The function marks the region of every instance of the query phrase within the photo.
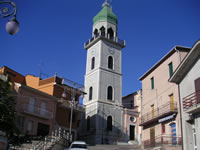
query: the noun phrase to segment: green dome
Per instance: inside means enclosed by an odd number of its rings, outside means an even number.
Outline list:
[[[93,18],[93,24],[94,24],[99,21],[106,21],[110,22],[114,24],[117,24],[118,23],[117,18],[117,17],[112,11],[112,10],[109,5],[105,4],[104,6],[103,4],[103,7],[101,11]]]

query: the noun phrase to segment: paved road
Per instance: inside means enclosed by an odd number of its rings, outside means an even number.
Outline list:
[[[89,146],[88,149],[91,150],[142,150],[136,145],[99,145],[95,146]]]

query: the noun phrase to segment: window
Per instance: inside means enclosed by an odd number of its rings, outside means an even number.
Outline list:
[[[113,89],[110,85],[107,90],[107,98],[108,100],[112,100],[113,98],[112,97],[113,93]]]
[[[101,35],[105,37],[105,28],[102,26],[100,29],[100,31]]]
[[[87,119],[87,131],[91,130],[90,129],[90,116],[88,116]]]
[[[40,106],[40,115],[44,117],[47,115],[47,109],[46,111],[47,103],[45,101],[41,101]]]
[[[133,108],[134,106],[133,100],[131,100],[130,103],[130,107]]]
[[[93,90],[93,88],[91,86],[89,89],[89,100],[92,100]]]
[[[91,63],[92,61],[91,66],[91,70],[95,68],[95,57],[93,57]]]
[[[26,119],[22,116],[18,116],[17,119],[17,123],[21,129],[24,129],[24,119]]]
[[[172,77],[173,73],[173,66],[172,61],[169,65],[168,63],[169,71],[169,76]]]
[[[29,120],[27,124],[27,131],[32,131],[33,129],[33,121],[31,121]]]
[[[109,69],[113,69],[113,60],[112,56],[109,56],[108,59],[108,67]]]
[[[112,39],[114,38],[114,33],[111,27],[110,29],[109,27],[108,32],[109,38]]]
[[[154,89],[154,77],[152,77],[151,80],[151,89]]]
[[[109,116],[107,118],[107,129],[108,131],[112,131],[112,118],[113,117]]]
[[[161,129],[162,129],[161,133],[164,134],[165,134],[165,124],[161,124]]]
[[[35,99],[36,98],[30,97],[29,101],[28,110],[29,112],[34,113],[35,111]]]

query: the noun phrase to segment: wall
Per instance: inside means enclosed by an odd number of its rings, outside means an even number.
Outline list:
[[[183,98],[195,92],[195,87],[194,80],[195,80],[200,77],[200,59],[197,60],[197,61],[187,74],[186,74],[184,78],[180,83],[180,90],[181,102],[181,106],[183,106]],[[187,121],[189,118],[189,114],[184,111],[182,107],[182,116],[183,132],[184,148],[185,150],[189,150],[193,149],[194,142],[193,144],[192,126],[191,123],[187,122]],[[195,120],[197,135],[197,141],[198,141],[200,141],[200,132],[197,131],[200,131],[200,117],[196,117],[198,118]],[[197,142],[198,147],[200,147],[200,146],[199,142]]]

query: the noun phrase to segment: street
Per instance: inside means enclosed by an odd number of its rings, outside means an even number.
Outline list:
[[[140,148],[136,145],[98,145],[94,146],[89,146],[88,149],[91,150],[141,150],[141,148]]]

